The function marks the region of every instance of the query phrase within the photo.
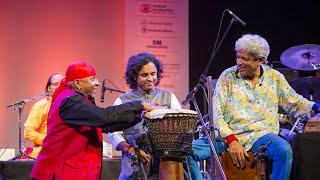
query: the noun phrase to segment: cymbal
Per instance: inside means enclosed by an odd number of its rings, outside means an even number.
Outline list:
[[[295,91],[299,94],[308,99],[315,102],[320,103],[320,78],[316,77],[303,77],[305,78],[300,78],[290,82],[290,84]]]
[[[304,45],[300,45],[292,47],[284,51],[281,55],[280,59],[282,63],[283,64],[288,67],[298,70],[308,71],[311,70],[316,70],[320,69],[320,45],[312,44],[302,44]]]

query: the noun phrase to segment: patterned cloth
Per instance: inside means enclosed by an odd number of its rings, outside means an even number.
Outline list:
[[[297,106],[310,109],[314,103],[304,98],[292,89],[282,74],[268,66],[262,65],[261,67],[262,73],[257,84],[253,87],[251,87],[250,83],[241,77],[236,66],[226,69],[220,76],[217,83],[214,95],[214,118],[217,122],[220,129],[220,133],[223,138],[234,133],[239,142],[247,151],[250,150],[255,141],[261,137],[269,133],[278,134],[279,130],[279,124],[277,116],[279,106],[289,113],[293,113],[297,108]]]

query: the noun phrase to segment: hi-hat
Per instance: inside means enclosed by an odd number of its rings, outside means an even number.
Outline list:
[[[299,94],[308,99],[315,102],[320,103],[320,78],[316,77],[303,77],[305,78],[300,78],[290,82],[290,84],[295,91]]]
[[[292,47],[286,50],[282,53],[280,58],[282,63],[286,66],[297,70],[301,70],[305,71],[314,70],[320,69],[320,45],[312,44],[302,44],[304,45],[300,45]]]

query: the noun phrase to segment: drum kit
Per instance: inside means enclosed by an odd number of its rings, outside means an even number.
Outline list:
[[[281,54],[280,59],[282,64],[294,70],[301,71],[306,71],[315,72],[316,74],[315,76],[311,76],[298,78],[293,80],[289,82],[291,86],[297,93],[310,100],[315,102],[320,103],[320,45],[312,44],[305,44],[301,45],[297,45],[286,50]],[[292,133],[294,129],[296,133],[300,133],[304,132],[304,128],[308,129],[305,124],[307,123],[306,116],[296,117],[294,118],[290,115],[286,115],[280,114],[279,118],[280,122],[289,124],[293,126],[289,133]]]
[[[303,71],[320,71],[320,45],[310,44],[304,44],[302,45],[294,46],[284,51],[281,55],[280,59],[282,64],[294,70]],[[308,99],[319,103],[320,99],[320,77],[303,77],[294,80],[289,83],[296,91],[296,92],[302,95]]]

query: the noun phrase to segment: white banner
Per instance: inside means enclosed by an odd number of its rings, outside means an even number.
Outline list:
[[[142,52],[148,52],[156,56],[162,63],[164,67],[164,71],[163,78],[159,86],[166,89],[173,91],[181,102],[188,91],[189,83],[189,74],[188,33],[188,0],[160,0],[156,1],[146,0],[125,0],[125,61],[127,62],[128,58],[133,55]]]

